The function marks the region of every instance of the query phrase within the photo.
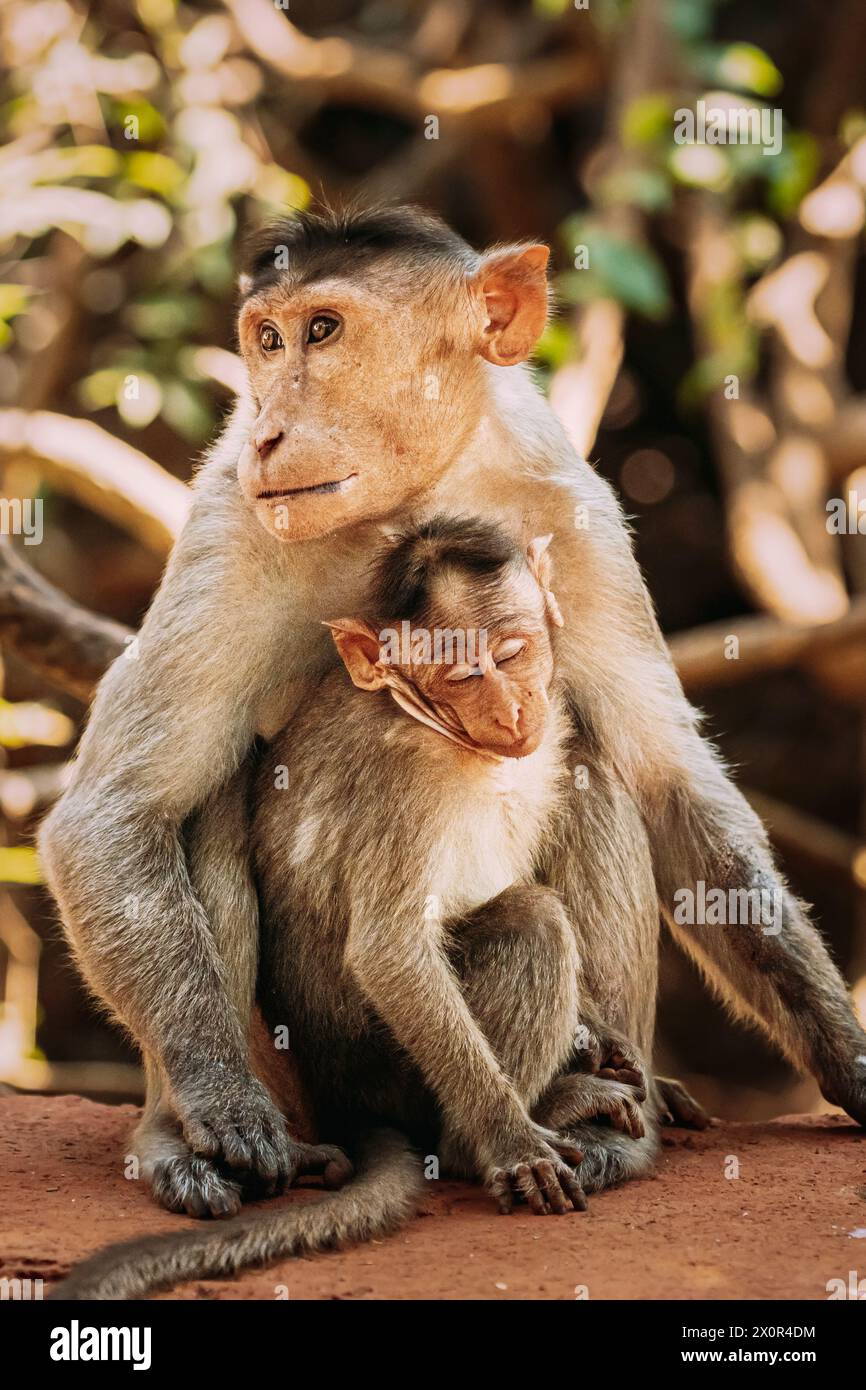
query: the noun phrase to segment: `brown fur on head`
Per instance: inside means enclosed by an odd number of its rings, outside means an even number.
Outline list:
[[[386,516],[438,480],[464,447],[484,413],[485,390],[483,360],[506,367],[527,359],[543,329],[547,313],[546,246],[504,247],[480,256],[436,218],[408,207],[343,217],[302,215],[270,228],[260,235],[241,283],[243,298],[237,331],[258,413],[237,465],[241,490],[263,525],[281,540],[317,537],[359,520]]]
[[[328,623],[338,651],[355,686],[373,692],[394,684],[394,675],[412,686],[429,706],[444,711],[478,748],[507,757],[525,757],[539,746],[547,726],[548,694],[554,668],[549,628],[562,622],[550,586],[549,536],[535,538],[523,553],[499,527],[478,520],[437,517],[402,535],[378,563],[377,596],[381,611],[397,615],[378,629],[358,617]]]

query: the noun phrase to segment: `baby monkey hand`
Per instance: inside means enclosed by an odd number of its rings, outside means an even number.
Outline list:
[[[523,1144],[507,1157],[491,1165],[486,1176],[486,1184],[498,1206],[500,1213],[507,1214],[513,1210],[515,1197],[524,1200],[535,1214],[567,1214],[572,1211],[584,1211],[587,1207],[586,1196],[571,1165],[578,1165],[584,1154],[571,1143],[534,1126]]]

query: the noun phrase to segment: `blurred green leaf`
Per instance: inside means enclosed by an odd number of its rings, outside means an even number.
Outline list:
[[[704,50],[700,66],[704,75],[726,87],[753,93],[762,97],[773,97],[781,91],[783,84],[782,75],[769,56],[761,49],[749,43],[736,43]]]
[[[533,9],[539,14],[546,18],[557,18],[573,7],[573,0],[532,0]]]
[[[127,155],[124,161],[124,172],[129,181],[139,187],[161,195],[167,199],[173,197],[183,184],[186,177],[185,171],[175,160],[163,154],[149,151],[136,151]]]
[[[138,141],[148,144],[154,143],[166,135],[166,122],[158,110],[144,98],[118,101],[104,99],[103,107],[107,124],[124,132],[131,129],[138,129]],[[133,118],[131,123],[128,118]]]
[[[615,299],[628,309],[655,319],[663,317],[669,311],[670,299],[666,276],[660,263],[650,249],[609,232],[588,219],[572,218],[565,224],[564,233],[574,258],[576,248],[585,247],[589,258],[586,267],[567,272],[560,277],[558,283],[561,294],[568,302],[577,303],[600,297]]]
[[[38,857],[35,848],[27,846],[12,847],[0,846],[0,882],[11,884],[36,885],[42,883],[44,879]]]
[[[634,100],[626,107],[621,119],[621,133],[624,144],[632,148],[646,146],[662,139],[670,138],[673,120],[673,102],[667,93],[649,93]]]
[[[705,37],[712,29],[716,0],[667,0],[667,11],[672,28],[679,38],[686,41],[694,41]]]
[[[102,369],[91,373],[79,381],[77,388],[77,395],[83,407],[89,411],[97,411],[115,405],[119,384],[122,380],[123,373],[116,367]]]
[[[82,145],[61,147],[44,153],[34,158],[34,183],[53,183],[67,181],[77,178],[88,179],[113,177],[119,170],[120,160],[115,151],[104,145]]]
[[[202,306],[199,298],[190,293],[171,291],[165,291],[149,295],[128,306],[125,315],[134,333],[145,338],[180,338],[193,332],[200,326],[202,317]]]
[[[298,210],[306,208],[311,198],[310,188],[304,179],[281,168],[273,163],[261,167],[251,191],[257,199],[284,213],[287,209]]]
[[[614,172],[601,180],[597,193],[598,205],[632,204],[649,213],[653,213],[669,208],[672,202],[672,192],[670,178],[661,170],[636,168]]]
[[[675,181],[687,187],[695,187],[721,191],[732,182],[732,170],[729,152],[732,148],[695,143],[673,146],[668,157],[668,166]]]
[[[794,214],[806,193],[813,187],[820,168],[820,152],[817,143],[812,136],[805,132],[788,131],[779,154],[763,162],[768,166],[766,175],[769,181],[768,202],[771,210],[786,219]]]
[[[214,415],[204,390],[180,379],[163,383],[163,416],[178,433],[193,443],[198,443],[205,439],[213,429]]]
[[[574,332],[569,322],[565,319],[559,318],[548,323],[536,347],[534,355],[537,364],[552,371],[556,370],[568,360],[572,353],[574,345]]]

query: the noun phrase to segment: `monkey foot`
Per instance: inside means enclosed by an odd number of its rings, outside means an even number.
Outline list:
[[[237,1214],[241,1205],[241,1189],[238,1183],[226,1177],[208,1160],[191,1154],[181,1157],[177,1156],[157,1161],[151,1179],[152,1194],[158,1203],[172,1211],[202,1218],[210,1217],[223,1218]]]
[[[862,1127],[866,1129],[866,1040],[864,1040],[862,1054],[858,1055],[829,1083],[822,1084],[822,1093],[827,1100],[841,1108]]]
[[[679,1081],[671,1079],[656,1077],[655,1082],[660,1102],[658,1115],[659,1123],[702,1130],[707,1128],[711,1121],[709,1115]]]
[[[640,1101],[646,1098],[646,1075],[640,1055],[622,1035],[597,1022],[591,1027],[584,1023],[579,1025],[574,1036],[572,1064],[577,1070],[588,1072],[608,1080],[622,1083],[634,1087]]]
[[[630,1084],[600,1076],[575,1073],[560,1077],[551,1085],[534,1112],[534,1119],[551,1129],[562,1131],[577,1123],[601,1117],[607,1118],[612,1127],[636,1139],[644,1136],[645,1128],[640,1102],[644,1093]]]

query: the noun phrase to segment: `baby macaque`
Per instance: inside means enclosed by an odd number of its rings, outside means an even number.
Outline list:
[[[375,570],[371,616],[328,622],[341,662],[274,744],[258,785],[253,841],[262,902],[261,1004],[270,1027],[286,1025],[320,1132],[353,1151],[360,1135],[378,1123],[397,1127],[441,1158],[443,1167],[481,1177],[504,1212],[521,1196],[538,1213],[582,1210],[585,1200],[576,1144],[556,1131],[600,1113],[636,1139],[642,1135],[643,1076],[633,1051],[587,1018],[574,932],[557,894],[535,882],[535,860],[569,779],[566,752],[568,722],[556,682],[553,637],[562,620],[552,589],[546,536],[531,541],[524,554],[500,528],[486,522],[437,517],[395,538]],[[593,1052],[607,1075],[571,1074],[581,1052]]]

